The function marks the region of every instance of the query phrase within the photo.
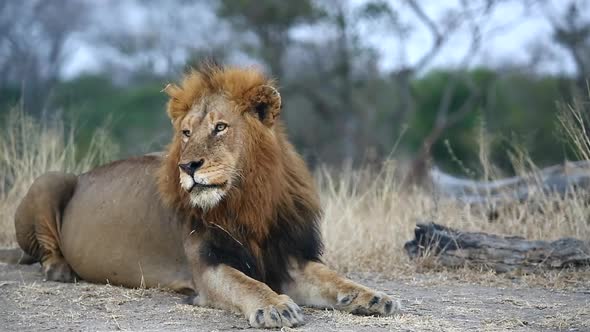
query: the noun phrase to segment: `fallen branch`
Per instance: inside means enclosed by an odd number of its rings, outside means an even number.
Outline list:
[[[583,190],[590,191],[590,161],[580,161],[576,162],[567,162],[563,165],[558,165],[542,169],[520,177],[514,177],[492,181],[477,181],[459,178],[444,173],[437,169],[431,170],[429,176],[435,191],[440,194],[460,201],[466,204],[499,206],[527,200],[537,195],[544,195],[557,194],[563,197],[569,192]]]
[[[525,272],[531,272],[537,269],[557,269],[569,267],[590,265],[590,243],[572,238],[564,238],[552,242],[544,241],[531,241],[518,237],[504,237],[492,234],[463,232],[433,223],[428,224],[418,224],[415,229],[415,238],[405,244],[404,248],[411,259],[433,255],[442,266],[453,268],[457,267],[477,265],[491,268],[498,272],[506,272],[519,269]]]

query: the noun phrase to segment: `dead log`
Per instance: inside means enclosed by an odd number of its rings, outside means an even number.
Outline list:
[[[433,255],[442,266],[454,268],[465,266],[484,266],[493,269],[498,272],[506,272],[519,269],[525,272],[532,272],[538,269],[558,269],[567,267],[586,266],[590,265],[590,243],[585,241],[572,238],[565,238],[550,242],[546,241],[530,241],[520,237],[506,237],[478,232],[463,232],[433,223],[427,224],[418,224],[415,229],[415,238],[405,244],[404,248],[411,259]]]
[[[435,168],[430,171],[429,178],[435,192],[444,197],[450,198],[467,204],[497,207],[518,202],[529,200],[534,197],[541,197],[554,194],[564,197],[570,192],[590,191],[590,161],[578,161],[576,162],[567,162],[562,165],[557,165],[535,171],[525,175],[490,181],[478,181],[460,178],[447,174]]]

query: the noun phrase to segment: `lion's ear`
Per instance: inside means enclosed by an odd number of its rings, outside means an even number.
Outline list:
[[[170,118],[172,123],[182,115],[186,114],[187,110],[187,106],[180,99],[181,94],[182,96],[183,90],[175,84],[169,84],[161,91],[167,94],[170,98],[167,105],[167,113]]]
[[[260,120],[264,124],[269,127],[273,125],[280,114],[281,106],[281,98],[280,94],[276,88],[270,85],[262,85],[255,88],[250,91],[249,104],[250,102],[249,112]]]

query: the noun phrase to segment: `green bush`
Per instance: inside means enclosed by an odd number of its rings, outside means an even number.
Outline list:
[[[533,160],[540,165],[556,163],[573,156],[569,153],[557,129],[557,102],[569,100],[571,94],[569,81],[558,77],[526,75],[517,73],[499,73],[488,70],[481,69],[464,73],[447,71],[435,71],[413,82],[412,88],[418,108],[410,121],[406,142],[412,151],[417,151],[427,135],[431,132],[448,85],[462,75],[467,75],[481,95],[473,105],[470,112],[457,123],[446,130],[433,147],[432,155],[436,164],[452,172],[461,172],[461,167],[455,157],[470,169],[476,172],[481,169],[479,162],[480,133],[483,129],[489,141],[491,159],[495,165],[508,172],[512,172],[512,163],[509,158],[509,151],[515,147],[522,148],[527,151]],[[459,80],[450,99],[449,116],[458,111],[472,93],[465,80]]]
[[[101,76],[84,76],[59,85],[51,102],[54,107],[63,109],[66,119],[77,123],[77,127],[80,131],[79,136],[83,142],[88,142],[93,129],[99,126],[107,126],[122,147],[124,155],[144,153],[162,148],[163,144],[169,139],[169,122],[166,117],[165,110],[166,96],[161,92],[163,84],[159,82],[148,82],[138,85],[133,85],[126,87],[115,86],[108,78]]]

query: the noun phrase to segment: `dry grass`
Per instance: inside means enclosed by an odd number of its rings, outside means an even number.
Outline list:
[[[66,129],[63,122],[57,120],[42,124],[38,121],[18,110],[12,110],[0,129],[0,246],[16,246],[14,231],[13,218],[18,203],[36,177],[48,171],[60,171],[76,173],[83,172],[96,165],[112,159],[117,147],[112,143],[104,130],[99,130],[95,132],[91,140],[90,146],[85,154],[81,155],[77,151],[74,131]]]
[[[565,198],[550,196],[541,197],[533,202],[519,205],[504,211],[498,220],[490,222],[486,213],[480,209],[474,209],[423,190],[404,190],[395,175],[396,166],[387,162],[379,172],[364,170],[348,170],[336,173],[321,171],[319,178],[325,212],[323,231],[326,241],[329,262],[344,271],[363,270],[386,272],[397,270],[408,263],[403,248],[404,243],[413,238],[413,231],[417,221],[430,221],[467,231],[482,231],[500,234],[521,236],[530,239],[552,240],[563,237],[590,238],[590,227],[587,221],[590,210],[582,194]]]
[[[410,263],[403,249],[405,242],[412,239],[416,222],[430,221],[466,231],[478,231],[522,237],[533,240],[552,240],[564,237],[590,239],[590,229],[588,195],[583,192],[574,192],[564,197],[540,192],[529,201],[502,210],[499,219],[490,222],[487,210],[468,206],[421,189],[410,190],[404,189],[397,173],[399,166],[395,161],[388,161],[377,171],[368,168],[359,170],[346,169],[337,171],[323,169],[317,173],[325,212],[323,231],[326,242],[327,259],[330,264],[343,271],[376,271],[391,275],[415,271],[415,262]],[[563,107],[560,119],[565,134],[574,145],[582,159],[590,160],[590,141],[584,116],[587,112],[585,104],[577,102],[572,106]],[[590,270],[573,273],[569,271],[548,271],[538,276],[522,276],[525,283],[561,288],[587,278]],[[522,151],[513,157],[516,169],[523,174],[536,171],[535,165]],[[487,158],[486,139],[482,137],[480,158],[485,179],[493,179],[494,171]],[[489,275],[480,273],[462,278],[464,280],[481,281],[482,276],[487,280]],[[432,264],[432,258],[418,263],[418,269]],[[456,273],[465,274],[465,270]]]

